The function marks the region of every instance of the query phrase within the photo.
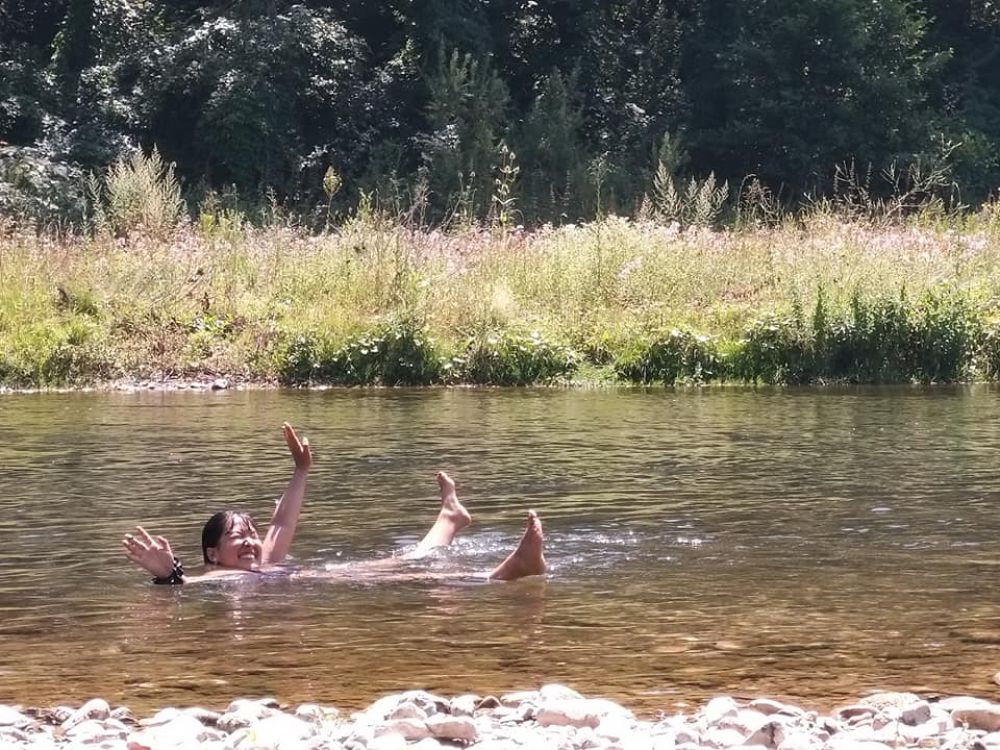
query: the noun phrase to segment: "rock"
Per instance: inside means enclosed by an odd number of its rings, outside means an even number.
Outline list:
[[[768,716],[776,714],[791,716],[801,716],[805,712],[800,708],[769,699],[764,698],[753,700],[748,704],[748,708]]]
[[[967,696],[957,696],[943,699],[935,704],[937,708],[942,710],[950,714],[954,710],[974,709],[993,706],[991,702],[985,699]]]
[[[0,727],[22,727],[32,723],[31,719],[15,709],[6,705],[0,705]]]
[[[751,734],[746,737],[746,744],[758,745],[773,749],[778,747],[783,744],[787,737],[786,726],[784,722],[778,719],[770,719],[764,723]]]
[[[211,388],[213,390],[224,390],[229,388],[229,381],[224,378],[218,378],[212,381]]]
[[[997,672],[997,673],[993,675],[992,681],[997,685],[1000,686],[1000,671]]]
[[[119,706],[112,710],[109,716],[110,718],[129,723],[137,723],[135,718],[130,710],[124,706]]]
[[[228,706],[226,712],[217,718],[216,727],[230,733],[237,729],[250,726],[261,719],[274,715],[275,709],[271,708],[266,702],[246,700],[235,700]]]
[[[619,705],[604,699],[566,698],[547,701],[539,707],[534,719],[542,726],[573,726],[578,728],[586,726],[596,728],[604,721],[612,719],[623,719],[630,720],[634,718],[631,713]]]
[[[373,729],[373,733],[375,737],[381,737],[390,734],[397,734],[403,737],[407,740],[419,740],[431,736],[431,732],[427,725],[421,720],[414,718],[400,718],[388,720],[377,725]]]
[[[992,733],[1000,730],[1000,705],[989,705],[978,708],[960,708],[952,710],[950,715],[953,722],[957,725],[964,725],[971,729],[981,730]]]
[[[868,705],[853,704],[842,708],[836,711],[835,715],[842,720],[848,721],[860,717],[869,718],[873,717],[878,711],[875,707]]]
[[[168,722],[148,727],[128,735],[126,742],[128,750],[187,750],[197,745],[203,741],[216,738],[195,717],[180,713]]]
[[[315,723],[319,723],[336,719],[339,715],[339,711],[335,708],[331,707],[325,707],[314,704],[302,704],[296,708],[294,715],[301,720]]]
[[[396,733],[391,733],[373,739],[364,746],[368,750],[404,750],[408,747],[407,739]]]
[[[480,733],[476,722],[467,717],[451,717],[443,715],[438,715],[427,718],[426,725],[434,737],[451,741],[456,741],[470,743],[478,741]]]
[[[993,748],[1000,747],[1000,732],[992,732],[982,737],[980,741],[988,748]]]
[[[253,741],[251,746],[257,750],[283,750],[301,747],[303,741],[313,736],[316,730],[315,726],[291,715],[279,712],[274,713],[258,721],[249,727],[249,734]]]
[[[105,722],[98,719],[87,719],[66,730],[65,737],[75,742],[90,744],[115,739],[124,739],[129,733],[129,729],[119,722]]]
[[[920,697],[912,693],[904,692],[885,692],[871,695],[860,700],[858,704],[862,706],[870,706],[875,708],[880,712],[893,715],[897,715],[906,707],[920,700]]]
[[[217,726],[218,722],[221,717],[221,713],[202,707],[192,707],[184,709],[184,713],[198,719],[204,726],[213,727]]]
[[[739,709],[735,715],[727,715],[718,720],[715,725],[720,728],[736,730],[741,733],[744,738],[748,738],[768,722],[768,717],[754,710],[746,709]],[[781,714],[777,715],[779,719],[783,718]]]
[[[408,745],[408,750],[441,750],[445,747],[434,738],[429,737],[423,739],[412,745]]]
[[[931,720],[931,709],[930,705],[927,701],[919,700],[909,705],[903,709],[900,715],[900,719],[903,723],[911,726],[915,726]]]
[[[500,699],[494,696],[485,696],[476,704],[475,710],[481,710],[497,708],[502,705]]]
[[[826,747],[832,750],[892,750],[889,746],[883,743],[873,741],[855,740],[847,736],[841,735],[835,735],[826,743]]]
[[[452,715],[461,716],[472,716],[478,705],[481,702],[478,696],[470,694],[465,694],[452,699],[449,704],[449,711]]]
[[[71,715],[63,721],[60,728],[64,733],[74,726],[90,719],[104,719],[108,718],[111,712],[110,705],[104,700],[99,698],[95,698],[87,702]]]
[[[718,724],[719,720],[725,717],[734,716],[738,713],[739,707],[735,700],[727,696],[720,696],[712,699],[703,707],[699,713],[701,717],[710,725]]]
[[[414,704],[424,711],[425,715],[431,715],[447,708],[448,701],[425,691],[414,690],[386,696],[376,701],[364,711],[355,715],[356,720],[373,725],[386,720],[400,706],[406,703]]]
[[[386,718],[389,720],[402,719],[416,719],[422,722],[428,717],[428,712],[416,703],[408,700],[401,703],[389,712]]]
[[[717,727],[711,727],[701,735],[701,745],[713,748],[726,748],[735,747],[743,744],[745,737],[739,732],[732,729],[725,729]]]
[[[784,737],[781,743],[777,746],[777,750],[820,750],[823,746],[825,741],[805,731],[792,731]]]
[[[566,686],[559,684],[548,684],[541,687],[538,692],[541,700],[583,699],[582,695],[576,691]]]

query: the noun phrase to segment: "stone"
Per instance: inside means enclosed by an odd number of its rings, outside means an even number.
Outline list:
[[[576,691],[566,686],[559,684],[546,684],[539,689],[539,698],[543,700],[583,699],[582,695]]]
[[[952,710],[950,715],[953,722],[957,725],[962,725],[972,729],[981,730],[992,733],[1000,730],[1000,705],[993,704],[977,708],[960,708]]]
[[[261,719],[249,727],[249,734],[253,741],[252,747],[256,750],[283,750],[300,747],[303,741],[313,736],[316,730],[315,726],[291,715],[275,711],[273,714]]]
[[[232,732],[239,728],[248,727],[260,720],[274,714],[274,709],[261,702],[245,700],[238,700],[231,703],[224,714],[219,717],[216,723],[217,727],[227,732]]]
[[[711,727],[701,735],[701,745],[713,748],[727,748],[739,746],[744,744],[744,736],[738,731],[731,729],[725,729],[717,727]]]
[[[956,696],[943,699],[936,703],[936,707],[950,714],[952,711],[960,709],[973,709],[987,707],[993,705],[990,701],[980,698],[965,696]]]
[[[224,390],[229,388],[229,381],[224,378],[218,378],[212,381],[211,388],[213,390]]]
[[[739,707],[735,700],[727,696],[720,696],[712,699],[703,707],[699,713],[700,717],[710,725],[718,723],[722,718],[727,717],[734,716],[739,712]]]
[[[452,715],[461,716],[472,716],[481,702],[478,696],[471,694],[465,694],[452,699],[449,704],[449,711]]]
[[[744,738],[748,738],[768,722],[769,717],[754,710],[746,709],[739,709],[735,715],[730,714],[719,719],[715,724],[718,728],[732,729],[740,732]],[[777,714],[778,719],[784,718],[781,714]]]
[[[860,700],[858,704],[864,706],[870,706],[875,708],[880,712],[897,715],[906,707],[920,700],[920,697],[915,694],[906,692],[884,692],[868,696]]]
[[[31,723],[31,719],[15,709],[6,705],[0,705],[0,727],[9,727],[7,726],[20,727],[25,726]]]
[[[330,707],[325,707],[314,704],[302,704],[296,708],[294,715],[301,720],[317,723],[334,720],[339,717],[339,712],[336,708]]]
[[[430,730],[424,721],[414,718],[401,718],[397,719],[391,719],[376,725],[373,729],[373,733],[375,737],[379,737],[389,734],[397,734],[403,737],[407,740],[419,740],[431,736]]]
[[[104,719],[108,718],[111,712],[110,706],[105,700],[98,698],[94,698],[87,702],[61,723],[60,728],[64,733],[76,725],[90,719]]]
[[[825,741],[805,731],[792,731],[784,737],[780,744],[777,746],[777,750],[821,750]]]
[[[426,725],[434,737],[445,740],[469,743],[478,741],[480,734],[479,729],[475,721],[467,717],[451,717],[443,715],[438,715],[427,718]]]
[[[921,724],[930,720],[932,714],[930,704],[926,701],[920,700],[906,706],[902,711],[900,715],[900,719],[905,725],[914,726]]]
[[[110,726],[98,719],[87,719],[66,730],[65,737],[79,743],[91,744],[113,739],[124,739],[128,734],[130,730],[119,722]]]
[[[187,750],[197,745],[204,740],[215,738],[196,718],[180,713],[175,718],[165,723],[148,727],[127,736],[126,743],[128,750]]]
[[[786,723],[777,718],[773,718],[768,720],[759,727],[751,734],[746,737],[746,744],[764,746],[772,750],[783,744],[787,736]]]
[[[568,698],[548,701],[538,709],[535,719],[542,727],[555,726],[571,726],[579,728],[584,727],[596,728],[600,725],[602,717],[597,708],[586,699],[576,699]]]
[[[842,720],[849,721],[858,717],[871,718],[879,711],[874,706],[857,704],[853,704],[839,709],[834,714]]]
[[[364,746],[368,750],[405,750],[408,746],[407,740],[402,736],[396,733],[390,733],[373,739]]]
[[[748,704],[748,708],[768,716],[776,714],[791,716],[801,716],[805,712],[800,708],[766,698],[753,700]]]
[[[422,722],[428,717],[427,711],[416,703],[412,701],[404,701],[389,712],[386,718],[389,720],[404,719],[416,719]]]

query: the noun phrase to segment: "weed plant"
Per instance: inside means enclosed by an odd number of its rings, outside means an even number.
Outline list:
[[[40,232],[12,223],[0,224],[0,385],[41,386],[113,379],[224,374],[278,382],[404,385],[443,383],[527,384],[571,379],[585,373],[613,371],[624,382],[910,382],[1000,378],[1000,209],[991,204],[978,213],[949,215],[938,210],[880,220],[854,206],[845,214],[835,204],[818,204],[794,219],[780,216],[771,196],[750,181],[741,190],[737,229],[712,229],[686,214],[685,222],[605,216],[592,223],[523,231],[513,224],[517,212],[512,185],[499,194],[492,228],[466,222],[445,229],[424,227],[417,196],[394,211],[374,193],[363,197],[355,213],[331,231],[313,235],[275,209],[268,224],[255,226],[223,198],[206,196],[195,222],[176,215],[167,168],[136,162],[133,168],[104,176],[101,227],[87,234]],[[151,205],[110,200],[110,180],[127,184],[151,180],[164,190],[137,190]],[[659,202],[670,197],[664,172]],[[511,159],[507,178],[517,176]]]

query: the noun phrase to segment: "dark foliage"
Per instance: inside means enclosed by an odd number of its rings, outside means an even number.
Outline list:
[[[505,199],[527,223],[574,221],[605,210],[635,211],[648,191],[660,160],[677,179],[714,174],[737,185],[749,173],[790,199],[832,191],[834,167],[851,163],[865,173],[947,154],[965,202],[987,199],[1000,178],[1000,13],[986,0],[569,0],[547,3],[518,0],[389,0],[385,2],[162,0],[0,0],[0,145],[29,149],[22,158],[50,160],[54,176],[100,169],[130,149],[156,147],[176,168],[193,200],[212,189],[255,201],[269,194],[307,215],[326,202],[320,183],[329,166],[344,178],[337,200],[352,206],[362,190],[421,196],[431,220],[489,217],[501,154],[516,154],[518,183],[505,185]],[[58,205],[51,197],[10,198],[16,186],[6,185],[7,205]]]

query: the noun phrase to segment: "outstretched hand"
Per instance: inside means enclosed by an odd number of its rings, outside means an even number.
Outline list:
[[[296,469],[303,470],[308,472],[311,467],[312,461],[312,455],[309,443],[308,438],[303,438],[300,440],[292,426],[288,423],[283,423],[283,431],[285,439],[296,465]]]
[[[173,562],[174,556],[168,540],[162,536],[152,537],[142,526],[136,526],[136,534],[126,534],[122,541],[126,556],[133,562],[147,571],[157,578],[164,578],[169,577],[173,569]]]

